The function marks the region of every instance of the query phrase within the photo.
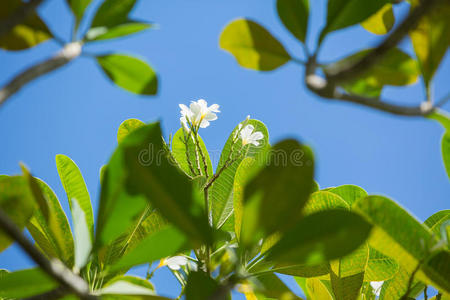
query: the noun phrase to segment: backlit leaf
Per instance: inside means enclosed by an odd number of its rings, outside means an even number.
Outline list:
[[[145,125],[145,123],[137,119],[127,119],[120,124],[117,134],[117,139],[118,143],[121,143],[126,136],[132,131]]]
[[[362,22],[361,24],[363,28],[370,32],[378,35],[382,35],[388,33],[392,28],[395,22],[395,18],[392,7],[392,4],[389,3],[384,5],[381,9],[367,19]]]

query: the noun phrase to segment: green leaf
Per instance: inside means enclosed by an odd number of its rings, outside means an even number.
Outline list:
[[[420,72],[416,61],[409,56],[408,54],[397,48],[393,48],[376,64],[363,74],[362,74],[354,81],[344,83],[343,88],[351,92],[359,93],[365,95],[371,95],[373,89],[380,92],[384,85],[402,86],[412,84],[416,82]],[[367,49],[354,54],[339,61],[325,68],[326,72],[341,68],[357,61],[369,53],[372,49]]]
[[[318,42],[321,43],[327,34],[334,31],[357,24],[365,20],[381,9],[385,4],[390,2],[387,0],[366,0],[362,6],[359,0],[328,0],[326,26],[322,31]]]
[[[450,131],[450,115],[445,111],[438,109],[436,109],[436,110],[426,116],[426,118],[432,119],[438,121],[443,127],[446,131]]]
[[[375,226],[369,240],[369,245],[385,255],[395,259],[400,266],[409,274],[413,273],[418,264],[422,264],[415,278],[434,286],[439,289],[446,291],[450,288],[450,284],[445,282],[444,278],[450,278],[450,271],[445,269],[434,267],[437,262],[445,263],[449,255],[445,250],[439,251],[430,258],[430,250],[437,242],[428,228],[424,225],[420,223],[393,201],[387,198],[380,196],[370,196],[360,199],[354,205],[354,209]]]
[[[97,61],[99,65],[105,73],[115,84],[132,93],[144,95],[154,95],[157,93],[158,81],[155,71],[144,61],[135,57],[121,54],[110,54],[110,55],[97,56]]]
[[[450,13],[450,7],[447,2],[442,4],[434,9],[420,20],[417,26],[413,30],[409,32],[410,36],[422,73],[426,86],[428,87],[446,52],[450,44],[450,18],[448,17]],[[413,9],[417,4],[416,2],[412,5]]]
[[[394,277],[394,275],[398,272],[399,268],[398,264],[392,259],[384,255],[378,251],[371,247],[369,247],[369,259],[365,270],[364,279],[365,282],[378,281],[385,281]]]
[[[24,298],[29,297],[35,295],[44,293],[58,287],[58,283],[53,280],[45,273],[41,269],[37,268],[32,268],[34,269],[29,269],[17,271],[9,273],[2,274],[0,282],[0,297],[7,298]]]
[[[316,212],[331,209],[342,209],[349,210],[351,206],[338,195],[329,191],[322,191],[324,190],[312,193],[304,209],[303,213],[307,215]]]
[[[274,272],[294,276],[298,276],[306,278],[314,277],[318,277],[329,274],[330,272],[329,268],[328,263],[323,263],[316,265],[294,265],[288,266],[278,265],[274,267]]]
[[[242,221],[241,236],[241,242],[246,245],[253,244],[260,239],[276,232],[282,232],[295,223],[300,216],[300,213],[313,189],[314,183],[314,160],[312,152],[308,147],[301,145],[296,140],[285,140],[275,145],[269,153],[268,161],[265,168],[255,175],[245,187],[244,194],[244,209]]]
[[[36,205],[26,179],[21,176],[12,176],[0,175],[0,208],[15,224],[19,229],[23,229],[32,215]],[[0,252],[6,249],[9,245],[13,243],[9,236],[0,229]]]
[[[296,277],[295,280],[300,286],[307,297],[308,300],[332,300],[333,298],[330,283],[316,278],[306,278],[308,279]]]
[[[356,200],[366,197],[368,195],[366,191],[360,187],[359,187],[355,185],[343,185],[330,189],[329,192],[339,195],[350,207],[351,207]]]
[[[91,203],[89,193],[86,186],[85,182],[80,170],[73,160],[66,156],[61,154],[57,154],[55,158],[58,172],[65,191],[66,191],[67,196],[70,207],[72,210],[73,203],[73,199],[76,199],[81,208],[85,214],[85,216],[91,238],[93,241],[94,225],[94,221]]]
[[[86,38],[88,42],[91,41],[99,41],[113,39],[123,37],[143,31],[152,27],[153,25],[145,22],[127,21],[127,23],[117,25],[113,27],[105,27],[107,26],[90,28],[86,34]]]
[[[120,275],[107,282],[99,292],[103,295],[109,294],[130,295],[156,295],[155,289],[152,284],[148,281],[142,278],[134,276],[126,275]]]
[[[234,162],[224,169],[220,176],[215,180],[209,191],[211,207],[211,211],[215,227],[220,228],[233,215],[233,186],[237,169],[243,158],[239,158]],[[238,131],[239,126],[236,126],[230,135],[222,150],[219,162],[217,167],[216,172],[224,167],[233,157],[237,157],[239,152],[242,147],[242,143],[240,139],[233,145],[233,140],[235,135]],[[259,146],[255,146],[251,144],[247,145],[248,149],[244,157],[255,157],[265,152],[269,144],[269,134],[265,125],[257,120],[251,119],[246,123],[255,127],[254,131],[262,133],[264,137]]]
[[[292,264],[317,264],[345,256],[361,246],[368,236],[371,230],[372,226],[368,223],[360,216],[351,212],[340,209],[335,209],[316,212],[301,219],[292,229],[285,233],[278,243],[271,248],[267,255],[267,259],[281,263]]]
[[[163,144],[162,135],[159,123],[153,123],[137,129],[128,135],[117,148],[108,164],[101,193],[97,232],[97,245],[105,245],[125,232],[142,214],[148,201],[170,222],[188,235],[194,244],[211,242],[212,236],[205,211],[202,205],[194,201],[194,190],[192,184],[184,174],[168,160],[166,149]]]
[[[68,266],[72,267],[74,263],[74,243],[69,223],[58,199],[52,189],[42,180],[34,178],[38,183],[43,196],[45,199],[44,209],[40,203],[39,203],[32,217],[27,225],[28,230],[39,247],[47,256],[59,258],[62,261]],[[48,218],[44,217],[43,210],[48,209]]]
[[[309,9],[309,0],[277,0],[277,11],[280,18],[285,27],[300,41],[305,43],[306,39],[307,29],[308,25]]]
[[[205,168],[203,161],[191,134],[189,134],[182,129],[184,128],[180,128],[175,134],[172,139],[172,154],[173,156],[184,172],[194,177],[200,175],[205,175],[204,167]],[[209,154],[205,145],[203,141],[199,135],[198,137],[198,141],[202,152],[205,157],[208,174],[210,177],[213,173],[213,170],[211,160]],[[198,174],[198,170],[196,162],[196,157],[198,157],[199,167],[201,174]],[[192,172],[189,161],[191,165],[194,172]],[[186,143],[184,142],[186,139]]]
[[[88,7],[92,0],[66,0],[66,1],[71,9],[71,10],[75,17],[76,22],[75,25],[75,30],[77,29],[84,15],[84,13],[87,7]]]
[[[0,48],[7,50],[24,50],[35,46],[52,38],[52,35],[45,23],[41,19],[35,12],[28,15],[23,22],[13,27],[12,30],[0,36]],[[9,0],[0,2],[0,22],[5,20],[26,4],[20,0]]]
[[[395,18],[392,7],[391,3],[386,4],[379,10],[377,12],[361,23],[362,27],[371,33],[379,35],[383,35],[389,32],[393,27],[395,22]]]
[[[302,299],[295,295],[289,288],[277,275],[269,273],[255,277],[252,281],[254,280],[253,289],[257,296],[262,295],[261,299],[287,299],[285,300],[292,299]]]
[[[412,274],[405,270],[404,268],[400,267],[398,271],[393,278],[389,280],[384,283],[381,290],[379,300],[397,300],[404,296],[408,289],[409,282]],[[425,287],[424,284],[417,280],[413,280],[411,287],[412,287],[410,293],[408,293],[408,296],[414,298],[418,296]]]
[[[116,263],[111,266],[110,270],[116,270],[127,269],[134,266],[152,262],[159,259],[174,255],[188,249],[188,241],[185,235],[177,229],[169,225],[168,225],[155,232],[150,234],[139,243],[132,249],[120,258]]]
[[[121,143],[128,134],[136,129],[141,127],[145,125],[145,123],[137,119],[127,119],[120,124],[117,134],[117,140],[119,144]]]
[[[190,272],[188,276],[187,283],[185,289],[186,300],[200,300],[215,299],[219,300],[226,299],[225,297],[215,297],[214,294],[219,287],[218,283],[212,278],[207,274],[201,271],[194,272]]]
[[[441,143],[443,160],[445,168],[447,172],[448,177],[450,178],[450,131],[448,131],[443,135]]]
[[[443,210],[434,214],[428,218],[427,219],[424,223],[437,237],[441,237],[441,227],[443,223],[449,220],[450,220],[450,210]]]
[[[219,43],[221,48],[233,55],[241,66],[246,68],[263,71],[268,71],[273,70],[283,65],[291,59],[291,58],[281,43],[268,32],[265,28],[253,21],[245,19],[238,19],[228,24],[221,34]]]
[[[128,22],[128,16],[135,4],[137,0],[123,0],[119,1],[115,0],[105,0],[97,11],[92,21],[91,28],[100,27],[112,27],[121,24]]]
[[[92,247],[92,237],[90,233],[89,225],[87,221],[85,212],[84,212],[76,198],[73,198],[71,208],[74,227],[75,256],[75,267],[79,269],[85,266],[88,260]]]

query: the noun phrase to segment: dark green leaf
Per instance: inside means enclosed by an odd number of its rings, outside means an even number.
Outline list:
[[[155,71],[144,61],[131,56],[118,54],[112,54],[110,55],[98,56],[97,61],[104,72],[114,83],[128,91],[136,94],[149,95],[153,95],[157,93],[158,81]]]
[[[119,1],[115,0],[105,0],[100,7],[96,13],[92,22],[91,28],[100,27],[111,27],[122,24],[127,22],[129,14],[136,2],[136,0],[123,0]]]
[[[359,0],[329,0],[328,2],[326,26],[321,33],[319,40],[320,44],[327,34],[334,31],[360,23],[381,9],[390,0],[366,0],[363,6]]]
[[[36,205],[26,179],[21,176],[10,176],[0,175],[0,208],[15,224],[19,229],[23,229],[32,215]],[[6,249],[13,241],[0,228],[0,252]]]
[[[243,67],[256,70],[265,71],[273,70],[283,65],[291,59],[290,55],[286,51],[281,43],[270,34],[265,28],[253,21],[244,19],[238,19],[228,24],[221,34],[220,39],[220,47],[224,50],[229,52],[234,55],[239,64]]]
[[[84,15],[84,13],[87,7],[88,7],[92,0],[66,0],[66,1],[71,9],[71,10],[75,17],[76,22],[75,25],[75,29],[77,29]]]
[[[94,226],[94,221],[92,209],[89,192],[88,191],[83,177],[77,165],[68,157],[64,155],[60,154],[56,156],[56,164],[59,175],[65,191],[66,191],[67,196],[70,207],[72,208],[73,204],[73,199],[76,199],[78,202],[85,215],[86,220],[89,232],[91,236],[91,240],[93,240]]]
[[[30,269],[22,270],[4,274],[2,274],[0,282],[0,298],[24,298],[43,293],[55,288],[59,285],[39,268]]]
[[[289,288],[277,275],[273,274],[264,274],[257,277],[251,280],[256,282],[252,287],[253,293],[257,296],[261,296],[257,299],[281,299],[292,300],[297,299],[301,300],[301,298],[294,294]]]
[[[213,299],[222,300],[227,298],[225,297],[218,297],[215,294],[219,286],[217,282],[207,274],[198,270],[197,272],[189,272],[187,283],[185,289],[186,300],[202,300]]]
[[[247,245],[252,244],[258,240],[271,234],[280,231],[284,231],[298,219],[301,211],[309,197],[312,191],[314,184],[314,160],[312,152],[308,147],[301,145],[296,140],[284,140],[273,147],[269,154],[268,161],[265,168],[260,171],[246,186],[244,192],[244,209],[242,221],[241,235],[241,242]]]
[[[25,18],[23,22],[13,27],[11,31],[0,36],[0,48],[7,50],[22,50],[30,48],[50,39],[52,35],[46,25],[36,13],[32,13]],[[20,0],[0,1],[0,22],[8,18],[17,10],[21,8],[25,3]]]
[[[358,215],[348,211],[339,209],[337,210],[327,210],[314,213],[303,218],[292,229],[285,233],[278,243],[273,246],[268,252],[267,259],[288,264],[317,264],[341,257],[350,253],[362,245],[370,233],[372,226]]]
[[[308,25],[309,9],[309,0],[277,0],[277,8],[278,14],[282,22],[287,29],[301,42],[305,43],[306,39],[307,29]]]

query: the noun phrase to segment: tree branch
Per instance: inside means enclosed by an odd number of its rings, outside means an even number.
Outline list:
[[[35,79],[43,75],[59,68],[65,65],[71,61],[76,58],[81,54],[82,46],[80,42],[68,43],[60,52],[59,52],[54,56],[50,58],[27,69],[18,75],[3,87],[0,91],[0,106],[5,103],[5,101],[15,93],[19,91],[23,86]]]
[[[413,9],[398,27],[379,45],[359,60],[351,64],[336,70],[332,70],[330,74],[327,77],[329,82],[335,84],[344,82],[356,78],[369,69],[383,57],[389,50],[393,48],[407,35],[409,31],[415,28],[420,19],[433,9],[436,5],[446,0],[422,0],[417,7]]]
[[[12,14],[10,16],[4,20],[0,21],[0,37],[9,32],[17,25],[23,22],[30,14],[34,12],[39,5],[44,1],[42,0],[30,0],[28,3],[24,4],[20,7]]]
[[[9,217],[9,216],[0,209],[0,229],[12,239],[16,241],[27,254],[31,258],[36,262],[39,267],[45,272],[61,284],[61,286],[85,300],[98,299],[98,297],[89,294],[89,286],[82,278],[75,274],[60,261],[57,259],[53,259],[49,260],[26,238]]]

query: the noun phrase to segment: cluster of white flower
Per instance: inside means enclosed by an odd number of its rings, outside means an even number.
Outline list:
[[[211,121],[218,119],[216,113],[220,113],[218,104],[214,104],[208,107],[207,102],[203,99],[196,101],[192,101],[189,107],[183,104],[179,104],[181,116],[180,119],[182,125],[187,132],[193,131],[197,132],[199,128],[205,128],[209,126]],[[242,123],[240,123],[235,133],[235,138],[240,137],[242,141],[242,145],[252,144],[259,147],[259,140],[263,139],[264,135],[259,131],[255,131],[254,125],[246,124],[251,116],[247,116],[246,120]]]

